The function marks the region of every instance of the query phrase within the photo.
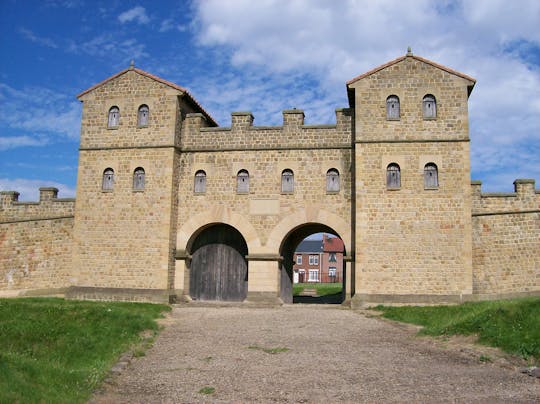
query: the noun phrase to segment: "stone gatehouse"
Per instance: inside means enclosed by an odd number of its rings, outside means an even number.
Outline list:
[[[2,191],[0,215],[0,296],[61,294],[74,298],[159,301],[224,300],[279,303],[292,301],[293,252],[300,241],[314,232],[326,232],[341,237],[345,247],[343,270],[344,302],[355,305],[379,303],[436,303],[540,294],[540,195],[533,180],[516,180],[514,194],[482,194],[480,181],[471,182],[468,117],[468,98],[475,84],[474,78],[409,53],[346,82],[349,107],[336,109],[335,125],[305,125],[303,110],[283,110],[283,126],[254,126],[251,112],[232,112],[230,127],[220,127],[186,89],[132,66],[77,95],[83,106],[76,199],[59,199],[55,188],[40,188],[40,202],[20,203],[16,191]]]

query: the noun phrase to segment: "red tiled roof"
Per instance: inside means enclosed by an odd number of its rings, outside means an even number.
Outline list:
[[[77,95],[78,99],[86,94],[107,83],[108,82],[113,80],[128,72],[129,71],[133,71],[141,75],[151,79],[175,89],[181,92],[195,105],[196,105],[209,121],[211,125],[219,126],[218,124],[212,117],[202,106],[189,92],[187,89],[169,81],[163,79],[152,74],[137,68],[133,67],[129,67],[102,81],[84,91]]]
[[[471,81],[473,85],[476,83],[476,79],[473,78],[457,71],[444,66],[424,58],[418,56],[412,55],[404,55],[389,62],[373,69],[354,78],[350,80],[346,83],[348,86],[359,80],[369,76],[388,67],[398,63],[404,60],[408,57],[410,57],[414,59],[430,65],[462,78],[466,80]]]
[[[344,250],[344,244],[342,240],[340,238],[336,237],[325,237],[323,241],[323,251],[326,252],[343,252]]]

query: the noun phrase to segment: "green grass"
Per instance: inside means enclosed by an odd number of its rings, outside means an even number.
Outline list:
[[[208,386],[201,388],[199,391],[200,394],[210,395],[215,393],[215,388],[213,387]]]
[[[44,402],[67,403],[85,402],[89,398],[92,391],[100,384],[110,368],[121,354],[137,343],[144,346],[145,342],[139,334],[144,330],[152,330],[157,333],[158,326],[155,320],[164,311],[170,310],[169,306],[152,304],[66,301],[62,299],[44,298],[27,298],[23,299],[0,299],[0,403],[9,402]]]
[[[289,348],[285,347],[265,348],[256,345],[252,345],[247,348],[249,349],[256,350],[260,350],[266,353],[271,354],[275,354],[279,353],[288,352],[289,350]]]
[[[505,351],[536,362],[540,362],[540,298],[526,298],[520,299],[469,303],[453,306],[403,307],[387,307],[379,306],[375,309],[382,311],[384,317],[399,321],[421,325],[425,327],[419,333],[427,335],[470,335],[474,334],[478,335],[478,342],[483,344],[500,348]]]
[[[336,294],[342,292],[342,283],[299,283],[293,285],[293,296],[298,296],[305,288],[310,289],[316,289],[318,296],[323,296]]]

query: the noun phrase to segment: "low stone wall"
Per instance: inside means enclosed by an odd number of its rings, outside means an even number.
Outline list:
[[[68,285],[72,267],[72,247],[74,218],[73,216],[75,199],[57,199],[57,188],[40,188],[40,202],[18,202],[18,193],[11,191],[1,192],[0,207],[0,296],[37,295],[45,295],[63,293]]]
[[[540,294],[540,229],[540,192],[535,190],[535,180],[515,180],[515,192],[505,194],[481,193],[481,182],[473,182],[473,212],[473,293],[479,299],[499,298]]]

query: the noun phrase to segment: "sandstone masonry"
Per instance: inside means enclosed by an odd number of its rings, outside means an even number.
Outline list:
[[[76,200],[57,198],[57,189],[40,188],[40,203],[19,203],[16,191],[2,191],[0,207],[0,297],[33,294],[63,294],[72,298],[157,301],[190,301],[195,298],[281,304],[292,301],[293,254],[297,244],[310,233],[328,231],[344,241],[344,303],[354,305],[381,303],[438,303],[540,294],[540,195],[533,180],[516,180],[514,194],[482,194],[479,182],[471,182],[467,101],[476,81],[467,76],[410,53],[347,82],[349,107],[336,109],[336,125],[305,125],[303,110],[283,110],[283,126],[256,127],[251,112],[232,112],[230,127],[220,127],[187,90],[132,66],[79,94],[83,110]]]

